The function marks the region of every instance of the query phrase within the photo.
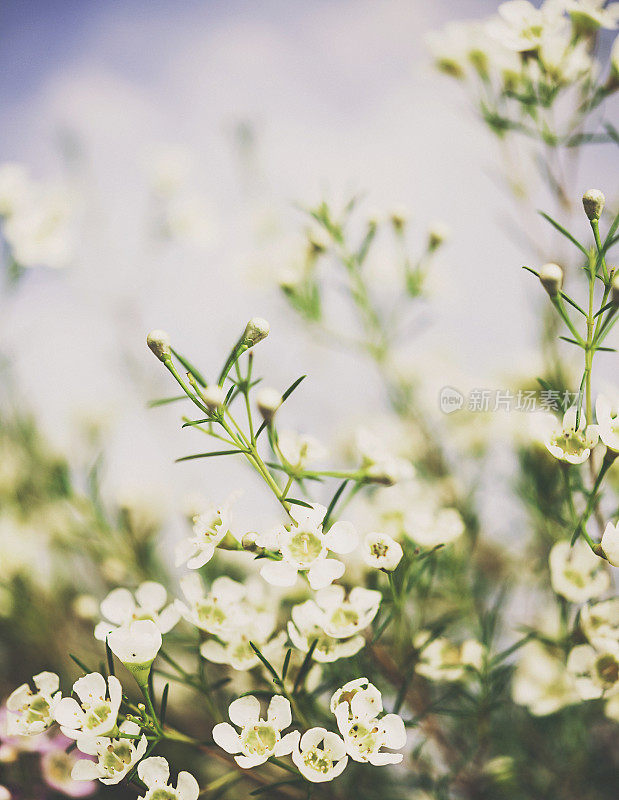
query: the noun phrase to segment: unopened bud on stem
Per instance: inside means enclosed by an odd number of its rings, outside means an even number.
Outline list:
[[[554,263],[547,263],[540,268],[539,277],[540,281],[550,296],[553,297],[557,295],[561,289],[563,282],[563,271],[561,267]]]
[[[220,409],[224,404],[226,393],[221,387],[216,384],[212,384],[202,390],[201,395],[203,400],[209,411],[214,411]]]
[[[247,325],[242,338],[241,343],[247,347],[252,347],[267,337],[270,330],[270,325],[265,319],[258,317],[253,317],[247,324]]]
[[[611,283],[611,299],[614,305],[619,305],[619,271],[614,276]]]
[[[271,421],[282,402],[282,396],[277,390],[265,387],[258,392],[256,396],[256,404],[258,409],[264,420],[268,422]]]
[[[584,209],[587,216],[591,221],[595,220],[599,220],[605,205],[605,196],[599,189],[589,189],[583,196],[582,200]]]
[[[147,337],[147,345],[160,361],[165,361],[171,357],[171,347],[169,335],[164,331],[157,329],[150,332]]]

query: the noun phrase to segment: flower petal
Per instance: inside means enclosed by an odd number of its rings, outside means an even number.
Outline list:
[[[387,714],[379,721],[385,733],[385,746],[394,749],[402,749],[406,744],[406,732],[403,720],[398,714]]]
[[[135,597],[141,607],[157,613],[165,605],[167,598],[167,593],[165,588],[160,583],[153,581],[144,581],[138,588],[135,593]]]
[[[177,790],[179,800],[197,800],[200,791],[198,783],[193,775],[186,771],[182,771],[178,773]]]
[[[294,585],[297,579],[297,571],[295,567],[284,561],[274,561],[270,560],[264,562],[261,568],[260,573],[265,580],[272,585],[276,586],[289,587]]]
[[[70,728],[77,729],[81,727],[83,716],[82,710],[76,700],[72,698],[62,698],[56,705],[54,709],[54,719],[61,725]]]
[[[168,763],[166,759],[160,756],[153,756],[141,761],[138,766],[138,777],[151,789],[167,785],[170,773]]]
[[[340,554],[346,554],[352,552],[358,544],[358,535],[352,523],[343,521],[334,524],[327,533],[325,537],[325,543],[328,548],[334,552]]]
[[[299,731],[292,731],[281,738],[281,739],[276,745],[274,751],[274,755],[278,757],[290,754],[298,745],[300,737]]]
[[[240,767],[244,769],[249,769],[262,764],[266,762],[268,757],[266,756],[251,756],[238,755],[234,756],[235,760]]]
[[[343,575],[346,566],[340,561],[336,559],[320,559],[312,564],[307,574],[308,580],[311,587],[316,590],[324,588]]]
[[[239,735],[233,726],[226,722],[222,722],[214,726],[212,733],[214,741],[223,749],[227,752],[233,754],[241,752],[241,740]]]
[[[78,696],[82,702],[91,702],[105,697],[107,688],[105,678],[99,673],[90,673],[76,680],[73,686],[73,690]]]
[[[256,696],[248,695],[232,702],[229,707],[229,716],[231,721],[235,724],[241,727],[257,722],[260,717],[260,704]]]
[[[268,707],[267,720],[277,726],[280,731],[290,726],[292,722],[291,706],[288,699],[279,695],[274,695],[271,700]]]
[[[75,781],[89,781],[98,779],[101,775],[98,764],[88,759],[80,759],[75,762],[71,772],[71,779]]]
[[[136,607],[135,601],[131,593],[125,588],[118,588],[111,591],[103,601],[100,606],[100,610],[103,617],[116,625],[120,625],[130,620],[132,617]]]

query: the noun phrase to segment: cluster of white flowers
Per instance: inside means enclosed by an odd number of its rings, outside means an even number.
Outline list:
[[[32,179],[25,168],[16,163],[5,163],[0,166],[0,216],[2,220],[2,232],[10,249],[11,256],[20,267],[30,267],[43,266],[51,268],[64,268],[72,262],[75,245],[75,227],[76,217],[75,204],[67,188],[59,185],[39,183]]]
[[[547,96],[552,99],[552,92],[572,85],[579,80],[597,76],[601,69],[591,52],[590,37],[602,28],[615,30],[619,22],[619,4],[602,0],[546,0],[538,7],[528,0],[509,0],[500,4],[497,14],[485,20],[462,23],[450,23],[444,30],[430,34],[427,43],[438,69],[451,76],[461,80],[479,77],[487,87],[492,86],[505,97]],[[619,46],[616,41],[612,51],[609,84],[619,73]]]
[[[512,692],[515,702],[527,706],[533,715],[542,716],[554,713],[566,706],[589,700],[603,699],[606,716],[619,722],[619,598],[613,598],[582,607],[579,623],[582,638],[587,642],[573,646],[565,660],[561,647],[550,647],[537,641],[528,642],[522,649],[512,686]]]
[[[318,662],[325,663],[352,656],[364,647],[366,641],[360,633],[372,622],[378,611],[382,597],[380,592],[356,586],[347,596],[344,587],[333,585],[317,592],[314,599],[293,606],[291,613],[291,620],[288,624],[288,635],[293,645],[303,652],[308,652],[314,641],[313,659]]]
[[[286,635],[282,632],[273,636],[277,621],[273,603],[268,603],[260,585],[252,581],[242,584],[222,575],[213,581],[210,591],[206,593],[200,577],[196,574],[189,574],[180,581],[185,601],[176,600],[176,609],[191,624],[212,636],[201,644],[200,653],[206,659],[215,663],[227,664],[238,670],[247,670],[259,665],[259,659],[249,643],[255,644],[267,658],[279,661],[283,655]]]
[[[485,648],[481,643],[473,639],[468,639],[458,645],[443,637],[432,637],[429,631],[421,631],[416,636],[414,642],[416,648],[420,651],[418,663],[415,668],[417,673],[434,681],[455,681],[462,680],[471,669],[478,670],[482,669],[485,652]]]
[[[251,695],[237,699],[229,706],[229,716],[232,723],[218,723],[213,730],[213,738],[218,745],[231,754],[242,769],[260,765],[273,756],[291,755],[294,763],[304,777],[314,783],[330,781],[342,773],[346,767],[349,757],[358,762],[367,762],[377,766],[402,762],[402,753],[386,752],[382,749],[400,750],[406,745],[406,733],[403,721],[397,714],[384,714],[381,694],[366,678],[359,678],[348,683],[334,693],[331,699],[330,708],[335,717],[341,736],[320,727],[311,728],[301,735],[298,730],[281,735],[292,723],[292,710],[288,699],[278,695],[271,698],[265,719],[261,718],[260,700]]]

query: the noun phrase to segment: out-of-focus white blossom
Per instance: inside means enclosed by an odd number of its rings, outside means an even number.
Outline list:
[[[311,782],[316,783],[331,781],[342,773],[347,766],[348,758],[344,742],[338,735],[320,727],[314,727],[304,732],[292,754],[292,760],[303,776]]]
[[[326,455],[326,449],[316,438],[310,435],[285,430],[278,434],[278,447],[281,454],[287,464],[295,470],[301,470],[322,460]]]
[[[363,560],[368,566],[390,572],[396,569],[403,555],[403,551],[401,545],[389,535],[380,533],[368,533],[365,537],[363,542],[362,553]]]
[[[619,644],[619,597],[615,597],[586,606],[581,609],[580,622],[584,633],[590,643],[599,650]]]
[[[315,599],[293,606],[291,613],[291,620],[288,624],[288,634],[293,644],[303,652],[308,652],[313,641],[317,641],[313,653],[313,659],[318,662],[325,663],[355,655],[365,644],[365,639],[359,633],[369,625],[377,613],[382,597],[379,592],[356,586],[347,597],[343,587],[333,585],[317,592]]]
[[[567,662],[567,669],[572,674],[577,691],[583,700],[588,700],[610,695],[619,692],[619,644],[613,643],[603,649],[597,649],[588,644],[578,645],[571,650]]]
[[[560,425],[553,414],[546,414],[538,418],[543,435],[544,444],[550,453],[557,459],[573,464],[580,464],[588,459],[592,448],[597,444],[599,436],[598,425],[588,425],[584,413],[580,414],[578,426],[576,425],[577,409],[573,407],[566,411]]]
[[[596,404],[596,417],[599,430],[599,435],[601,440],[605,446],[614,452],[619,453],[619,398],[610,398],[602,394],[597,397]]]
[[[498,11],[498,17],[492,19],[487,23],[486,28],[488,35],[496,39],[500,44],[513,51],[524,53],[537,51],[541,45],[544,35],[551,31],[559,33],[563,27],[567,27],[567,20],[563,15],[563,9],[560,3],[554,2],[545,2],[540,9],[527,0],[509,0],[500,4]]]
[[[382,437],[365,428],[360,428],[356,435],[356,445],[361,458],[361,466],[368,476],[377,482],[387,485],[392,485],[404,481],[412,479],[415,473],[412,465],[409,460],[393,454]]]
[[[223,722],[214,726],[212,733],[214,741],[227,752],[233,754],[238,765],[243,768],[251,768],[264,763],[272,756],[281,756],[290,754],[298,744],[300,734],[296,731],[290,732],[282,737],[282,731],[291,725],[292,721],[290,702],[284,697],[277,695],[271,698],[268,708],[266,720],[261,718],[260,701],[255,697],[250,695],[238,699],[232,702],[229,708],[229,716],[232,723],[240,728],[240,733],[229,723]]]
[[[573,679],[562,662],[550,653],[541,643],[533,641],[528,643],[521,648],[515,673],[512,682],[512,696],[515,703],[526,706],[534,716],[546,716],[580,700],[575,687]]]
[[[260,571],[265,580],[275,586],[294,586],[299,572],[306,573],[310,586],[314,589],[320,589],[330,584],[344,573],[344,564],[337,559],[327,557],[329,553],[344,554],[352,552],[357,544],[357,534],[351,523],[342,521],[335,523],[327,532],[323,531],[322,523],[327,510],[324,506],[315,504],[310,508],[295,505],[289,510],[294,523],[287,525],[282,525],[268,533],[259,535],[256,540],[257,545],[280,552],[283,560],[265,560]]]
[[[217,546],[230,530],[230,508],[233,498],[229,498],[224,504],[217,504],[211,503],[198,515],[193,520],[193,534],[178,545],[176,552],[176,561],[177,567],[184,563],[190,569],[197,569],[203,566],[213,557]]]
[[[606,525],[600,544],[602,550],[609,563],[615,567],[619,567],[619,521],[616,525],[610,522]]]
[[[594,554],[590,548],[583,540],[579,538],[572,548],[567,540],[559,542],[554,545],[549,556],[550,577],[553,590],[571,602],[581,603],[593,598],[598,597],[608,589],[610,582],[609,574],[605,566],[605,561]]]
[[[467,674],[467,668],[481,669],[485,652],[483,645],[474,639],[467,639],[459,645],[444,637],[438,637],[431,640],[428,632],[422,631],[415,637],[415,646],[421,650],[418,663],[415,668],[417,673],[435,681],[457,681],[465,678]]]
[[[150,620],[155,623],[161,633],[168,633],[179,620],[180,614],[172,603],[166,606],[167,598],[166,589],[159,583],[151,581],[141,583],[135,592],[135,596],[128,590],[124,588],[113,589],[102,602],[99,610],[104,620],[97,624],[94,631],[95,638],[104,642],[111,632],[122,626],[138,620]]]
[[[565,7],[571,18],[575,28],[578,32],[587,33],[593,32],[599,28],[616,29],[619,22],[619,3],[605,0],[567,0]]]
[[[48,672],[43,672],[33,676],[33,681],[36,691],[32,691],[31,687],[26,683],[14,690],[7,700],[6,704],[8,713],[6,725],[8,735],[34,735],[40,733],[53,724],[55,708],[61,697],[59,676],[54,673]]]
[[[247,590],[244,585],[226,576],[221,576],[213,581],[210,591],[206,594],[199,574],[192,573],[183,577],[180,584],[187,603],[177,600],[175,605],[178,611],[186,620],[200,629],[212,634],[218,635],[223,634],[240,625],[242,627],[250,623],[252,615],[247,608],[240,603],[246,596]]]

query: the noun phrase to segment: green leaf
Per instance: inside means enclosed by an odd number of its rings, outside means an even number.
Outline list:
[[[162,692],[160,707],[160,723],[163,728],[166,718],[167,708],[169,689],[170,684],[166,683]]]
[[[617,241],[614,237],[616,231],[619,226],[619,214],[617,214],[607,233],[605,240],[602,246],[602,252],[604,253]]]
[[[282,395],[281,403],[283,404],[299,385],[308,375],[303,375],[298,378],[286,389]],[[266,420],[261,423],[256,433],[255,439],[259,438],[258,437],[267,426]]]
[[[248,642],[250,646],[256,655],[273,677],[273,682],[278,685],[282,685],[282,681],[274,667],[270,663],[263,655],[258,647],[251,641]]]
[[[292,650],[292,648],[289,648],[286,653],[282,669],[282,681],[284,681],[286,677],[290,661]]]
[[[234,454],[245,453],[245,450],[237,449],[232,450],[214,451],[212,452],[195,454],[179,458],[175,460],[175,463],[179,463],[185,461],[202,458],[227,455]]]
[[[148,401],[147,406],[149,408],[153,408],[173,403],[182,400],[188,399],[186,394],[176,396],[167,398],[162,398]]]
[[[105,644],[107,660],[108,671],[108,675],[115,676],[114,661],[113,655],[108,643],[107,637],[106,636]]]
[[[292,692],[294,696],[300,689],[303,684],[304,680],[312,665],[312,657],[318,643],[318,639],[314,639],[309,648],[306,654],[295,680]]]
[[[86,675],[92,671],[79,659],[74,655],[73,654],[69,654],[69,656]]]
[[[188,372],[190,372],[196,380],[203,388],[207,388],[207,381],[202,375],[197,368],[192,365],[186,358],[179,353],[173,348],[171,348],[171,351],[177,359],[178,359]]]
[[[330,518],[337,503],[348,483],[350,479],[345,479],[340,485],[334,495],[328,507],[322,522],[323,530],[329,524]]]
[[[552,225],[555,229],[561,233],[588,257],[588,251],[577,239],[555,220],[543,211],[537,212]]]
[[[528,271],[534,275],[539,278],[539,272],[525,265],[524,264],[522,268],[527,271]]]
[[[566,342],[574,344],[580,347],[581,347],[581,344],[575,340],[564,336],[559,336],[558,338]]]
[[[287,497],[286,496],[285,500],[290,503],[312,509],[314,507],[309,503],[308,502],[293,498]]]
[[[568,303],[582,314],[583,316],[587,317],[587,313],[571,298],[566,294],[564,292],[560,292],[561,297]]]

